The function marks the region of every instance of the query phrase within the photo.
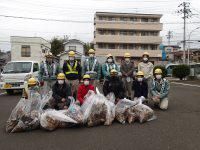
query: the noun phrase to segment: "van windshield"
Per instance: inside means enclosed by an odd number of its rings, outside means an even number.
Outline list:
[[[7,64],[6,65],[4,68],[3,72],[4,74],[13,73],[28,73],[30,72],[32,67],[32,63],[30,62],[11,62]]]

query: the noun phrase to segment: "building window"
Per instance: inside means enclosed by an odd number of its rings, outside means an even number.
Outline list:
[[[127,31],[120,31],[120,35],[127,35],[128,34]]]
[[[157,50],[157,45],[150,45],[150,49],[153,50]]]
[[[156,18],[151,18],[150,17],[149,22],[158,22],[158,19]]]
[[[113,30],[110,31],[111,35],[116,35],[116,32]]]
[[[149,36],[149,32],[144,32],[146,31],[142,32],[141,31],[141,36]]]
[[[138,22],[138,18],[135,18],[131,17],[130,20],[132,22]]]
[[[148,50],[148,45],[141,45],[141,50]]]
[[[115,44],[109,44],[108,47],[110,49],[115,49]]]
[[[141,22],[148,22],[148,18],[143,18],[142,17]]]
[[[76,46],[69,46],[69,50],[76,51]]]
[[[108,21],[115,21],[117,19],[114,17],[110,17],[112,16],[108,17]]]
[[[128,18],[126,17],[120,17],[120,21],[128,21]]]
[[[21,57],[31,57],[31,52],[30,45],[22,45],[21,50]]]

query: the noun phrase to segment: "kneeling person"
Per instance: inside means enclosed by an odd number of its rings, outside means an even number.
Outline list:
[[[139,71],[136,76],[136,79],[133,83],[132,89],[134,90],[134,100],[138,100],[136,99],[143,97],[143,101],[145,97],[146,100],[148,96],[148,86],[147,82],[144,77],[144,73],[141,71]]]
[[[113,92],[115,96],[116,100],[116,103],[121,99],[125,98],[125,90],[122,80],[118,77],[118,73],[117,70],[113,69],[110,72],[110,77],[106,80],[105,81],[103,86],[103,90],[104,96],[106,96],[110,93]]]
[[[70,103],[70,99],[67,97],[72,96],[71,92],[71,88],[70,87],[65,81],[65,74],[61,73],[59,73],[57,77],[57,81],[56,82],[53,86],[53,90],[52,88],[53,93],[52,97],[53,97],[50,101],[50,107],[53,109],[59,110],[66,109],[69,107]]]
[[[91,81],[90,77],[91,76],[87,74],[83,76],[83,84],[80,85],[78,89],[77,98],[78,99],[77,103],[80,103],[82,105],[84,102],[84,98],[86,94],[87,94],[89,90],[95,91],[94,88],[95,87],[91,84],[90,83],[90,79]]]
[[[155,78],[153,80],[151,89],[152,99],[154,103],[155,107],[157,105],[160,109],[165,110],[168,108],[168,101],[169,101],[168,97],[170,86],[168,80],[162,77],[162,70],[158,68],[158,69],[155,70],[154,74]]]

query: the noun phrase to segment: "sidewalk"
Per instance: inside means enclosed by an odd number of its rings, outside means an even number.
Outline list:
[[[194,79],[196,80],[181,80],[177,78],[169,77],[166,78],[171,82],[179,84],[179,83],[182,84],[191,85],[195,85],[200,86],[200,80]]]

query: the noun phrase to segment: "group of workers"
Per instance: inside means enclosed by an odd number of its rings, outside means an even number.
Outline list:
[[[49,102],[49,107],[55,109],[67,109],[70,104],[70,96],[72,96],[76,99],[76,103],[80,105],[84,104],[85,96],[89,90],[95,91],[95,88],[99,85],[101,77],[103,80],[103,94],[106,96],[113,91],[116,99],[116,103],[121,99],[126,98],[131,100],[135,100],[139,98],[146,99],[149,103],[149,101],[153,102],[155,107],[159,107],[160,109],[165,110],[168,108],[168,95],[170,86],[168,80],[163,77],[162,70],[158,68],[153,72],[154,66],[149,60],[149,55],[146,51],[142,56],[142,61],[138,65],[138,71],[139,72],[135,73],[135,67],[133,62],[132,62],[130,53],[124,53],[124,61],[122,62],[120,68],[115,62],[114,57],[110,54],[107,55],[105,64],[101,65],[95,56],[95,50],[91,49],[88,52],[89,56],[84,62],[83,67],[76,59],[74,50],[68,52],[69,59],[64,62],[62,72],[57,63],[53,61],[53,56],[50,52],[46,56],[46,60],[43,64],[42,62],[39,75],[39,83],[38,85],[36,79],[32,78],[29,79],[28,83],[29,89],[40,89],[39,92],[43,95],[52,90],[53,92],[52,98]]]

